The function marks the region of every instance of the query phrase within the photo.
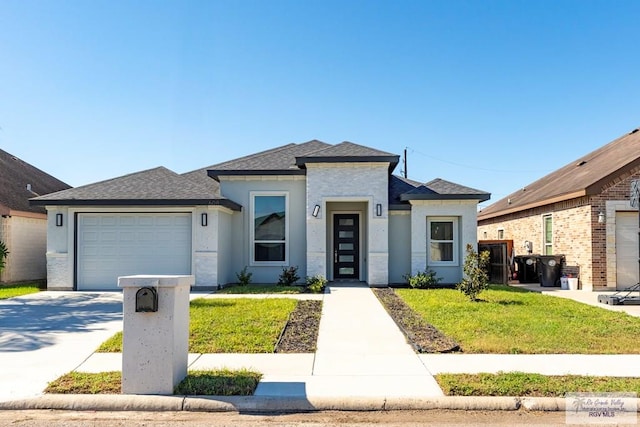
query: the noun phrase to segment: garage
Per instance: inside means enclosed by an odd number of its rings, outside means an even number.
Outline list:
[[[616,219],[616,285],[618,290],[622,290],[638,283],[639,279],[638,268],[639,268],[638,259],[639,255],[638,248],[638,212],[616,212]]]
[[[192,213],[77,213],[77,241],[76,286],[78,290],[117,290],[117,277],[124,275],[145,274],[191,274],[192,230]]]

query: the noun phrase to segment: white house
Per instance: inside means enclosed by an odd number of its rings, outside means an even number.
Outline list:
[[[236,274],[246,266],[255,283],[275,283],[284,266],[297,266],[300,277],[322,275],[330,280],[358,280],[375,287],[405,282],[403,275],[431,268],[447,283],[460,282],[466,244],[476,245],[477,204],[490,198],[488,193],[438,179],[423,184],[393,174],[400,156],[348,142],[333,145],[314,140],[304,143],[287,145],[182,174],[160,167],[32,199],[31,204],[46,207],[49,216],[48,225],[47,269],[49,289],[99,290],[116,288],[118,276],[136,274],[194,274],[197,288],[209,289],[237,281]]]

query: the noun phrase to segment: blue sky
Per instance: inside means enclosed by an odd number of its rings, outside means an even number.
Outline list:
[[[640,31],[636,20],[640,13],[640,1],[494,0],[398,1],[322,0],[134,1],[0,0],[0,147],[75,187],[162,165],[180,173],[288,143],[318,139],[332,144],[346,140],[399,154],[408,149],[408,177],[420,181],[440,178],[493,193],[490,203],[640,126]]]

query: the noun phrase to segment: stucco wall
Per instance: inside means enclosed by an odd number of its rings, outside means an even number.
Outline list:
[[[232,267],[233,241],[233,236],[234,232],[232,226],[233,217],[237,216],[241,216],[241,212],[226,213],[228,212],[221,212],[218,217],[218,270],[217,285],[224,285],[236,280],[234,271]]]
[[[46,276],[46,238],[47,222],[45,218],[23,217],[15,214],[10,217],[2,218],[2,227],[0,238],[6,245],[9,252],[0,280],[7,283],[34,280],[44,280]]]
[[[327,262],[327,242],[325,237],[329,231],[326,219],[327,211],[327,203],[338,202],[367,202],[366,222],[368,226],[364,231],[367,241],[367,251],[361,272],[365,276],[361,278],[372,286],[388,284],[388,163],[377,163],[312,163],[307,165],[307,200],[306,205],[307,255],[308,275],[320,274],[326,277],[331,277],[330,266]],[[315,219],[312,215],[315,204],[321,207],[320,214]],[[382,208],[382,215],[378,217],[375,213],[375,207],[378,203]]]
[[[437,276],[442,278],[442,283],[459,283],[462,278],[462,268],[466,254],[466,245],[470,244],[477,249],[477,200],[459,200],[445,201],[417,200],[411,202],[412,207],[411,220],[411,275],[424,270],[428,267],[435,271]],[[446,266],[432,266],[427,263],[427,221],[428,217],[458,217],[459,244],[458,249],[458,265]]]
[[[389,283],[407,283],[403,275],[411,273],[411,211],[390,211],[389,220]]]
[[[276,283],[285,265],[269,266],[251,265],[250,254],[250,196],[251,192],[270,191],[288,193],[289,212],[287,212],[289,224],[289,246],[288,250],[289,260],[286,266],[298,266],[298,274],[303,282],[307,269],[306,248],[305,181],[303,176],[244,176],[242,177],[227,177],[221,178],[221,192],[223,196],[243,206],[242,212],[234,214],[232,219],[233,235],[231,239],[234,247],[230,262],[232,281],[236,281],[235,275],[247,265],[247,271],[253,273],[252,283]]]

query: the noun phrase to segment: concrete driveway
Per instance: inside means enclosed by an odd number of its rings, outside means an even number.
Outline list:
[[[0,385],[0,401],[40,395],[49,382],[81,365],[103,341],[122,328],[122,294],[118,292],[52,292],[48,291],[0,301]]]

